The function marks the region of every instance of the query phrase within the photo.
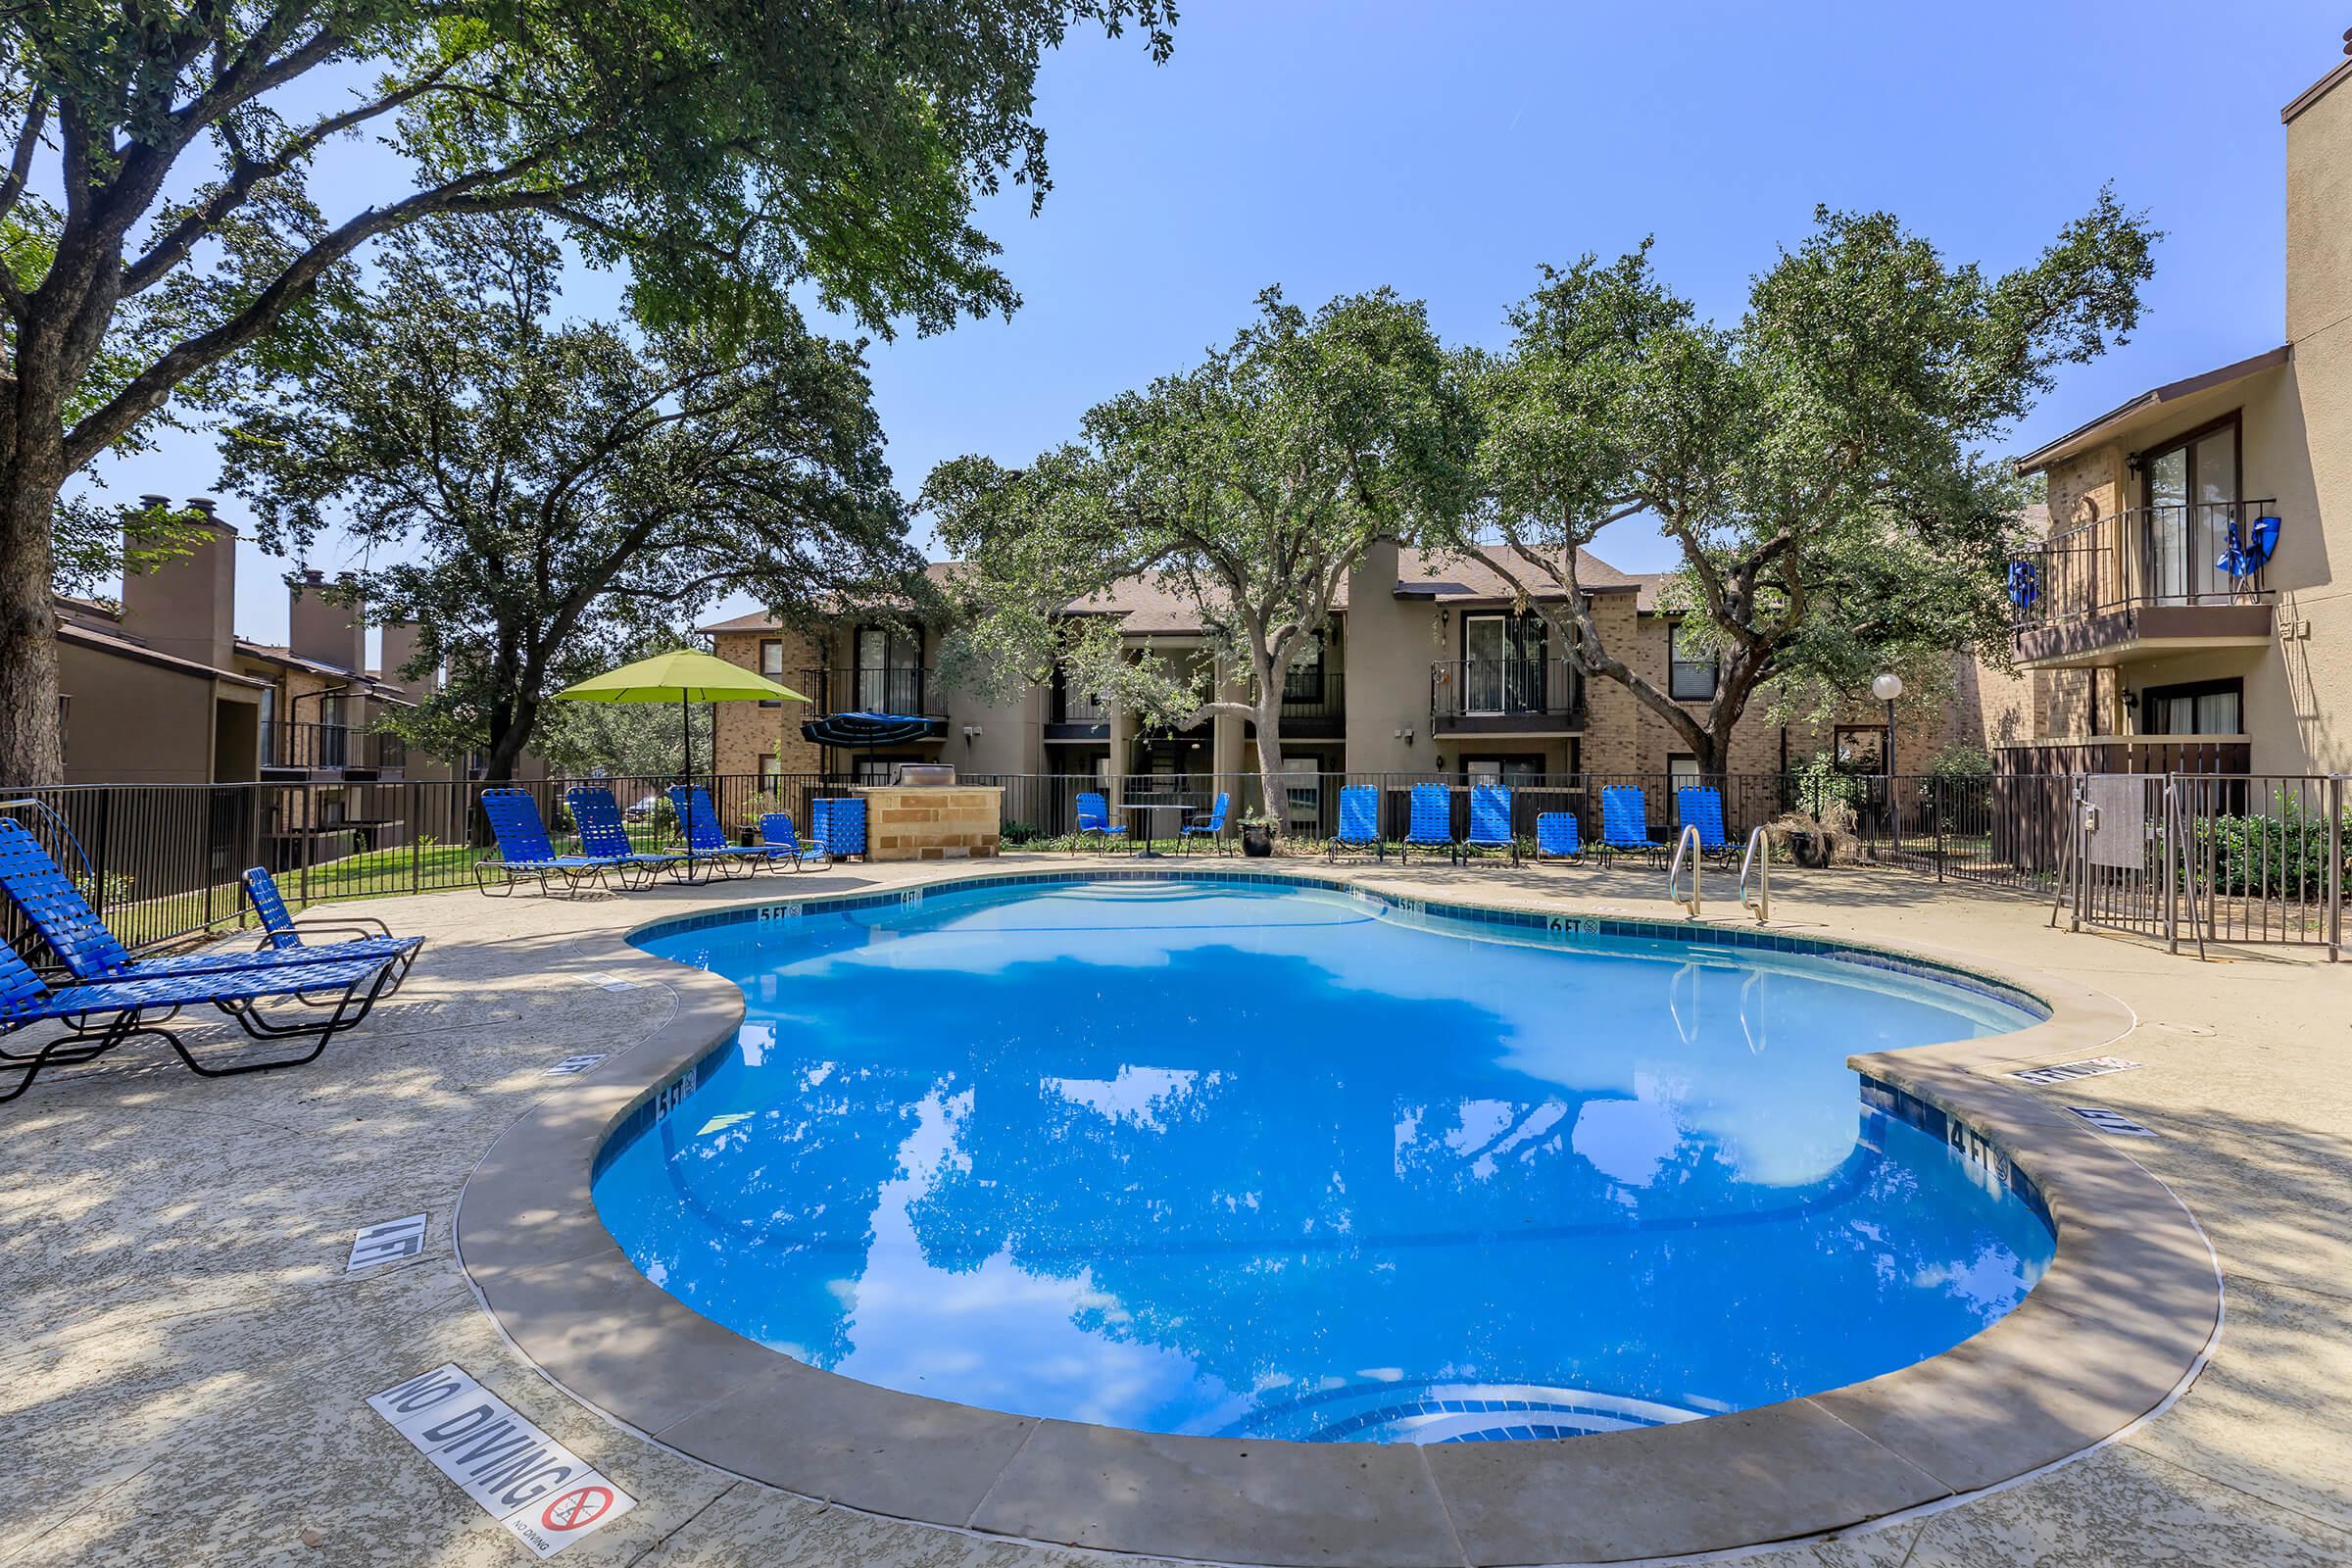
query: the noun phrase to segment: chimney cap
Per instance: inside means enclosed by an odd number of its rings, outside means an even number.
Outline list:
[[[323,572],[318,567],[304,566],[300,570],[300,578],[304,583],[314,585],[321,585],[324,581]]]
[[[169,506],[171,498],[165,495],[148,493],[139,495],[139,499],[142,509],[151,509]]]
[[[213,497],[190,497],[186,503],[187,507],[203,514],[209,517],[215,513],[217,502]]]

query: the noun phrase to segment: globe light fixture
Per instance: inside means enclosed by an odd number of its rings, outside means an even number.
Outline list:
[[[1886,781],[1886,803],[1889,815],[1892,842],[1896,852],[1900,852],[1901,810],[1895,788],[1896,764],[1895,701],[1903,692],[1903,682],[1898,674],[1888,670],[1878,675],[1872,683],[1872,693],[1886,705],[1886,741],[1884,759]]]

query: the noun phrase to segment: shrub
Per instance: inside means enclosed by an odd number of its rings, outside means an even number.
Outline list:
[[[2274,809],[2266,813],[2221,814],[2193,819],[2190,829],[2191,870],[2213,892],[2226,895],[2261,895],[2317,899],[2325,896],[2330,875],[2328,823],[2324,811],[2307,811],[2299,796],[2282,789],[2273,797]],[[2352,808],[2347,808],[2340,832],[2346,861],[2331,868],[2340,888],[2352,892]]]

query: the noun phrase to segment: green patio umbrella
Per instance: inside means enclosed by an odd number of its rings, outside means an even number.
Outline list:
[[[690,704],[747,700],[808,702],[806,696],[707,653],[682,648],[648,658],[581,682],[555,695],[561,700],[619,704],[678,702],[685,734],[686,777],[693,778]]]

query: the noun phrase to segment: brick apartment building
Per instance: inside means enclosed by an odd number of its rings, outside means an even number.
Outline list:
[[[1618,682],[1583,676],[1542,614],[1526,610],[1489,561],[1438,557],[1388,542],[1374,549],[1351,574],[1315,661],[1290,671],[1283,697],[1285,765],[1298,773],[1402,774],[1509,781],[1571,775],[1696,775],[1696,763],[1665,721]],[[1255,773],[1255,751],[1245,719],[1215,715],[1182,731],[1155,730],[1058,682],[993,704],[944,685],[935,666],[936,633],[848,617],[814,635],[753,614],[702,627],[719,658],[761,671],[811,698],[810,704],[725,705],[716,711],[716,763],[722,773],[830,776],[882,783],[903,760],[949,760],[966,775],[1052,774],[1075,780],[1229,778]],[[1680,653],[1674,617],[1659,612],[1660,574],[1627,574],[1587,554],[1578,570],[1608,647],[1702,713],[1716,677],[1713,661]],[[1831,748],[1866,771],[1882,765],[1886,737],[1883,709],[1864,703],[1833,723],[1781,725],[1760,692],[1734,732],[1731,772],[1778,773]],[[1065,612],[1117,616],[1127,646],[1168,661],[1202,656],[1201,624],[1192,607],[1139,577]],[[1964,661],[1953,701],[1898,726],[1898,763],[1915,770],[1952,742],[1982,743],[1981,671]],[[803,737],[803,721],[827,714],[880,710],[929,718],[926,737],[871,752],[823,749]]]

